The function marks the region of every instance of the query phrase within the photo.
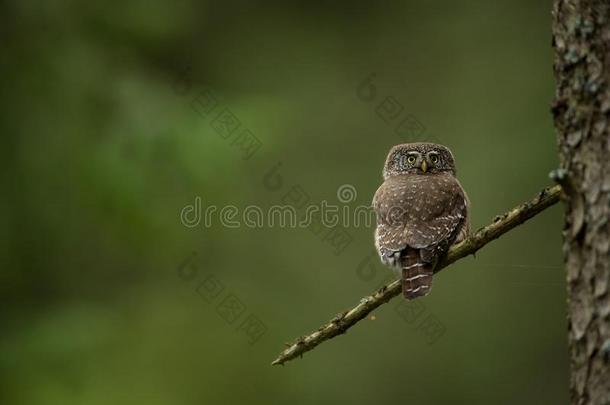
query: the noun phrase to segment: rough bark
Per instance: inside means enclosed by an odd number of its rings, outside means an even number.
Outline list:
[[[610,146],[608,139],[610,132],[609,120],[610,106],[610,2],[606,0],[555,0],[553,11],[553,44],[555,51],[556,94],[552,110],[557,131],[561,167],[557,176],[564,187],[566,208],[563,250],[566,264],[568,304],[568,339],[571,363],[571,376],[570,391],[573,404],[610,404],[610,296],[609,292],[610,270],[610,225],[608,221],[610,209]]]

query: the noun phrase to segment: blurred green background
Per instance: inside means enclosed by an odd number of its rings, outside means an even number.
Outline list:
[[[338,186],[352,184],[358,193],[353,205],[368,204],[380,182],[385,155],[393,144],[426,139],[447,144],[457,157],[458,175],[472,202],[472,226],[476,229],[550,183],[546,174],[558,164],[549,105],[553,94],[550,1],[514,1],[320,2],[135,2],[9,1],[1,5],[2,131],[1,267],[0,404],[288,404],[380,403],[557,404],[568,403],[565,304],[561,250],[562,210],[555,207],[435,277],[434,291],[406,318],[397,298],[345,334],[281,368],[269,366],[286,342],[313,330],[378,286],[391,272],[365,262],[373,250],[372,228],[346,227],[351,242],[338,250],[330,239],[309,229],[224,227],[215,219],[210,227],[182,225],[179,213],[200,197],[204,206],[271,207],[297,185],[315,202],[336,203]],[[213,120],[226,108],[241,124],[231,137],[216,131]],[[261,144],[249,158],[237,136],[247,129]],[[432,318],[444,333],[431,343],[422,321]],[[200,97],[216,101],[214,110],[202,115]],[[374,92],[363,98],[360,86],[369,77]],[[222,309],[227,300],[238,304],[232,316]],[[411,125],[406,135],[395,129],[406,118]],[[387,117],[387,97],[399,103]],[[274,187],[264,178],[275,167]]]

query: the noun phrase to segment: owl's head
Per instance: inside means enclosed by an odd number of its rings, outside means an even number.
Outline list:
[[[395,175],[406,174],[416,174],[425,175],[443,172],[450,172],[455,175],[456,172],[454,159],[450,150],[443,145],[430,143],[409,143],[394,146],[390,151],[387,157],[383,171],[383,175],[384,179]]]

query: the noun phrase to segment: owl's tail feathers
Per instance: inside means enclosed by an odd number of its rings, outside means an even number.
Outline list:
[[[418,250],[409,250],[402,259],[402,286],[403,294],[406,299],[411,300],[426,295],[430,292],[432,284],[433,266],[431,263],[425,263],[421,258]]]

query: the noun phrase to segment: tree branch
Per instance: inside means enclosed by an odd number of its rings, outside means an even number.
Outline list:
[[[451,247],[447,254],[438,264],[435,269],[435,273],[464,257],[473,254],[487,244],[551,206],[560,200],[561,186],[557,185],[543,189],[534,199],[516,207],[502,215],[495,217],[491,224],[479,230],[468,238],[460,243]],[[397,280],[382,287],[371,295],[361,299],[359,304],[351,309],[340,314],[311,334],[299,338],[279,355],[271,364],[276,365],[281,365],[311,350],[323,342],[336,336],[344,333],[378,307],[387,302],[401,292],[401,281]]]

